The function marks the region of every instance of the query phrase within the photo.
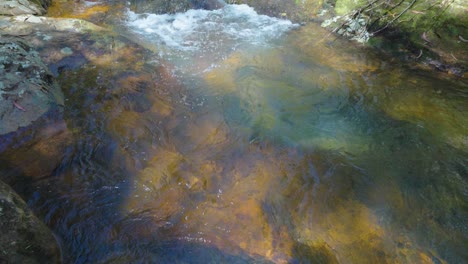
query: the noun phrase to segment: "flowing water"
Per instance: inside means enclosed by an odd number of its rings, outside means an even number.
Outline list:
[[[66,96],[63,125],[61,159],[50,177],[22,180],[28,187],[28,203],[56,233],[61,242],[66,263],[461,263],[467,262],[468,93],[466,80],[417,69],[360,45],[333,38],[315,24],[300,26],[287,21],[260,15],[247,5],[228,5],[218,10],[193,10],[172,15],[138,14],[128,9],[112,18],[112,28],[148,49],[115,44],[112,55],[94,48],[94,57],[78,67],[55,70]],[[82,45],[92,45],[98,36],[81,39]],[[27,150],[14,157],[38,154]],[[74,15],[80,17],[79,8]]]

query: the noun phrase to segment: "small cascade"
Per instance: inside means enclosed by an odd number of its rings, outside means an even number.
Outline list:
[[[139,14],[129,10],[127,26],[133,36],[135,33],[146,46],[157,46],[161,56],[187,60],[187,57],[204,57],[214,61],[226,56],[240,47],[267,47],[271,45],[288,31],[298,26],[290,21],[258,14],[253,8],[246,5],[237,5],[227,4],[222,1],[216,1],[222,8],[213,10],[199,9],[192,9],[183,13],[167,14],[157,14],[147,13]],[[200,5],[211,5],[206,7],[213,7],[210,1],[198,1]]]

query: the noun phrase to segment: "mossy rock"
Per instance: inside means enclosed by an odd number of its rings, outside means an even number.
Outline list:
[[[322,26],[326,27],[345,37],[364,42],[370,39],[372,45],[381,46],[382,41],[373,41],[377,37],[383,37],[387,39],[392,49],[403,51],[402,57],[410,57],[415,60],[429,64],[436,64],[435,69],[459,76],[464,76],[464,71],[467,67],[468,52],[466,48],[468,36],[468,18],[465,14],[468,10],[463,0],[446,1],[440,0],[417,1],[413,0],[378,0],[370,2],[362,0],[336,0],[334,11],[338,16],[324,22]],[[357,22],[360,26],[359,30],[353,27]]]
[[[337,0],[335,4],[335,11],[337,15],[343,15],[348,13],[355,9],[356,9],[366,4],[368,2],[364,0]]]
[[[468,59],[468,55],[466,39],[468,38],[468,29],[466,26],[468,23],[468,18],[465,14],[468,9],[456,1],[452,3],[446,3],[442,1],[427,1],[417,2],[412,6],[401,6],[392,11],[396,14],[402,13],[401,17],[389,27],[393,29],[407,34],[414,47],[424,52],[423,57],[427,56],[432,59],[442,60],[440,62],[456,65],[461,65],[466,67]],[[379,25],[381,29],[387,21],[383,20]],[[405,13],[406,7],[408,9]]]
[[[300,243],[296,243],[293,247],[292,251],[293,251],[294,259],[297,263],[326,264],[324,263],[331,264],[337,264],[339,263],[331,248],[323,241],[319,241],[310,245]]]

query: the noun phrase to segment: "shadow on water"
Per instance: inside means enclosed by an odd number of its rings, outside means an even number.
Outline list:
[[[22,148],[7,150],[2,167],[10,177],[12,185],[27,198],[29,204],[61,240],[65,263],[151,263],[155,262],[176,263],[268,263],[262,256],[249,256],[240,250],[235,253],[227,253],[208,243],[194,242],[164,225],[158,224],[151,209],[129,211],[122,209],[134,188],[136,175],[143,169],[148,167],[147,161],[159,148],[163,148],[172,137],[161,128],[174,126],[175,135],[187,136],[180,121],[185,119],[181,115],[189,115],[182,87],[163,67],[133,63],[136,59],[143,61],[146,51],[134,49],[131,57],[127,57],[126,48],[114,58],[127,65],[122,68],[100,63],[109,54],[99,53],[99,57],[92,53],[100,51],[94,37],[82,36],[86,47],[74,47],[77,58],[86,58],[87,64],[82,60],[61,60],[51,64],[59,75],[58,80],[65,94],[67,103],[60,121],[62,132],[39,138],[39,151],[33,152],[35,148],[29,145]],[[55,145],[57,154],[54,160],[49,160],[47,144]],[[40,179],[35,178],[38,167],[45,172]],[[41,160],[40,164],[27,164],[28,160]],[[172,109],[178,105],[183,106],[175,113]],[[54,164],[53,168],[43,165],[48,163]],[[67,135],[61,142],[61,134]],[[169,114],[175,114],[176,121]],[[186,151],[192,151],[189,144]]]

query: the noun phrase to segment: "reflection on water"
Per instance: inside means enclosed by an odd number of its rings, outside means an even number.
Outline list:
[[[443,80],[407,69],[365,49],[339,40],[328,42],[320,28],[311,25],[294,30],[273,45],[250,46],[226,51],[208,64],[194,58],[181,64],[176,60],[154,60],[154,55],[130,45],[118,44],[112,53],[99,52],[98,37],[90,37],[89,46],[82,52],[89,62],[76,70],[63,71],[59,78],[68,100],[64,114],[69,136],[64,156],[50,178],[34,181],[29,202],[62,239],[66,261],[76,263],[429,263],[463,263],[468,257],[466,252],[467,136],[467,86],[464,80]],[[182,71],[186,65],[200,67]]]

